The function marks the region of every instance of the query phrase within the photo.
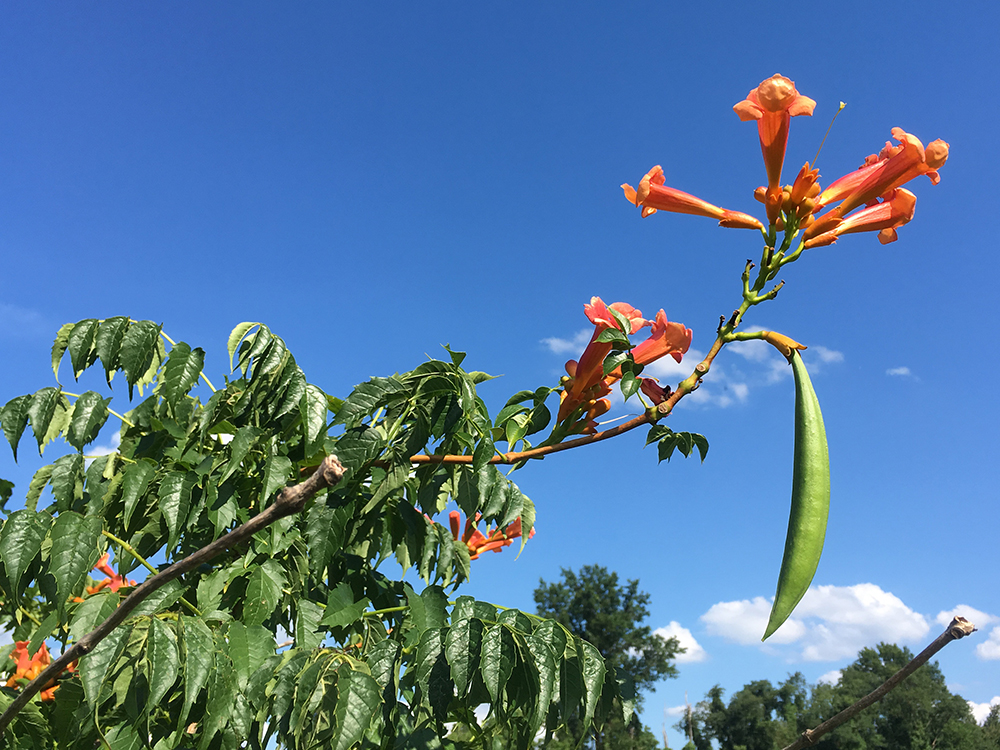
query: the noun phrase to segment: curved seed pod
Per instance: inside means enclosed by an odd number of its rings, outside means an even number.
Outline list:
[[[823,547],[828,516],[830,496],[829,456],[826,435],[818,400],[803,362],[797,351],[793,350],[789,359],[792,366],[796,390],[794,452],[791,508],[784,552],[774,602],[762,641],[773,634],[789,616],[807,590],[815,574]]]

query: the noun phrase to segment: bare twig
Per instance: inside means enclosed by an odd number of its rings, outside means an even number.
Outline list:
[[[270,506],[247,522],[180,561],[147,579],[133,591],[107,619],[65,651],[24,688],[0,718],[0,734],[4,731],[24,705],[50,682],[55,680],[70,664],[89,653],[135,609],[147,597],[168,583],[231,548],[243,542],[279,519],[301,512],[308,499],[324,488],[337,484],[343,476],[345,470],[336,457],[331,455],[327,457],[312,475],[304,481],[281,491]]]
[[[787,746],[782,750],[802,750],[813,745],[820,737],[853,718],[863,710],[881,699],[950,642],[965,637],[976,630],[973,624],[961,617],[955,617],[945,631],[904,667],[893,675],[874,691],[815,728],[804,731],[795,742]]]

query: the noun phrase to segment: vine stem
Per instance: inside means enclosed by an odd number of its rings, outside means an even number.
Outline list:
[[[151,573],[155,575],[159,572],[128,543],[109,532],[102,529],[102,535],[107,538],[127,552]],[[189,602],[183,596],[178,601],[189,610],[195,616],[201,616],[201,611]]]
[[[955,617],[944,632],[940,635],[919,654],[872,692],[828,720],[811,729],[804,731],[796,741],[782,749],[785,750],[802,750],[815,744],[818,738],[853,718],[863,710],[880,700],[949,643],[967,636],[976,631],[975,626],[965,618]]]
[[[245,541],[261,530],[282,518],[301,512],[307,501],[319,491],[336,484],[342,479],[345,470],[335,455],[326,457],[314,473],[305,481],[282,490],[271,505],[247,522],[146,580],[132,591],[112,614],[96,628],[81,638],[27,684],[0,717],[0,735],[5,730],[16,715],[44,686],[53,681],[75,661],[91,652],[108,634],[121,624],[140,603],[160,588],[227,550]]]

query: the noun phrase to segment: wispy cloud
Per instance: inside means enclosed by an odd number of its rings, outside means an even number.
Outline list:
[[[796,609],[795,614],[763,645],[760,640],[769,616],[771,600],[763,597],[740,601],[722,602],[712,606],[701,618],[710,633],[744,645],[754,645],[783,656],[792,661],[832,661],[854,656],[861,648],[880,641],[910,643],[925,637],[930,628],[926,618],[908,607],[896,596],[870,582],[851,586],[819,586],[810,588]],[[791,649],[779,648],[795,644]]]
[[[570,353],[579,356],[590,340],[593,334],[593,330],[581,330],[575,334],[572,338],[566,339],[554,337],[542,339],[540,343],[544,344],[553,354],[563,354]]]
[[[693,663],[705,661],[708,657],[707,653],[694,637],[689,629],[682,627],[678,621],[672,621],[665,627],[657,628],[653,633],[665,639],[676,638],[680,646],[686,651],[675,658],[677,663]]]
[[[964,617],[979,628],[1000,621],[1000,617],[995,616],[976,609],[968,605],[961,604],[952,609],[940,612],[935,619],[938,624],[944,627],[948,626],[954,617]]]
[[[910,378],[914,380],[920,380],[915,374],[914,375],[908,366],[901,366],[899,367],[890,368],[885,371],[887,376],[893,377]]]

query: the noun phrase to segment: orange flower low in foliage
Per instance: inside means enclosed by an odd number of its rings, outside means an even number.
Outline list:
[[[135,580],[128,580],[113,570],[109,563],[110,558],[109,553],[104,553],[99,560],[93,569],[104,573],[107,577],[93,586],[89,586],[85,589],[88,595],[94,594],[106,588],[113,592],[117,592],[121,587],[126,586],[131,587],[136,585]]]
[[[449,515],[450,526],[454,540],[463,542],[469,550],[471,559],[477,559],[480,554],[489,551],[500,552],[503,548],[511,545],[513,540],[522,536],[522,526],[520,517],[503,530],[499,528],[488,530],[486,535],[479,531],[472,519],[467,519],[464,530],[461,529],[461,514],[457,511],[452,511]],[[532,538],[535,533],[534,527],[527,538]],[[482,515],[477,513],[475,519],[477,524]]]
[[[21,680],[30,682],[35,679],[41,671],[51,663],[51,658],[45,643],[41,645],[34,655],[29,657],[28,650],[29,641],[17,641],[10,657],[16,664],[16,670],[6,683],[6,687],[17,689]],[[58,687],[53,678],[40,693],[41,701],[54,701],[54,692]],[[75,662],[67,670],[75,672]]]

